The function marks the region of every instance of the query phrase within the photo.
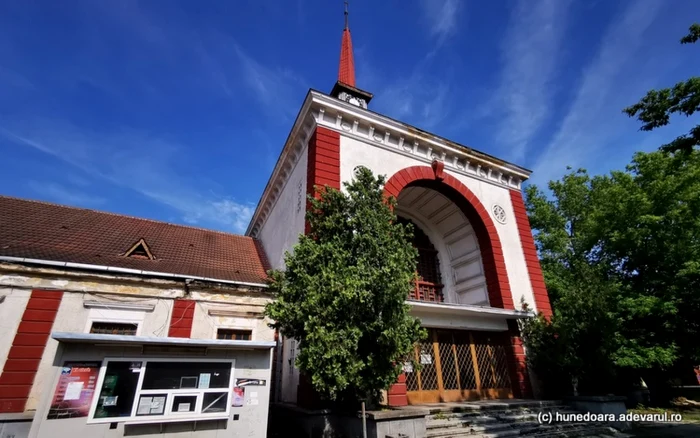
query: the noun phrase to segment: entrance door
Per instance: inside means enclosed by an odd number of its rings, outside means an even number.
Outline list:
[[[409,367],[405,367],[407,394],[409,404],[445,402],[484,399],[513,398],[507,363],[506,346],[507,338],[504,333],[496,333],[456,330],[447,330],[429,329],[427,339],[415,347],[416,360],[422,365],[420,369],[413,370]]]

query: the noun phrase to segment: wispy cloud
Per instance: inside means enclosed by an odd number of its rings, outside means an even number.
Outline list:
[[[447,104],[448,96],[448,88],[447,83],[416,72],[412,76],[387,84],[377,93],[379,97],[376,106],[377,110],[397,119],[406,121],[424,129],[433,129],[449,115],[450,108]]]
[[[520,161],[524,156],[532,138],[548,119],[552,105],[553,85],[557,70],[557,61],[561,58],[560,53],[566,27],[569,4],[569,0],[546,0],[534,2],[527,0],[520,0],[512,12],[508,32],[502,44],[501,54],[502,62],[500,84],[493,100],[487,106],[492,113],[497,111],[501,120],[497,138],[501,150],[511,160]]]
[[[422,6],[428,23],[430,34],[437,39],[437,46],[441,45],[448,37],[455,33],[457,26],[461,4],[460,0],[422,0]]]
[[[38,194],[48,198],[57,203],[89,207],[97,206],[105,203],[107,199],[97,196],[92,196],[71,188],[66,187],[60,184],[52,182],[42,182],[31,180],[28,184],[31,189]]]
[[[289,69],[278,68],[265,65],[244,51],[237,43],[234,48],[243,81],[248,85],[251,96],[261,104],[264,111],[269,112],[280,113],[285,117],[285,121],[290,121],[295,114],[299,103],[292,98],[295,94],[290,90],[305,90],[309,88],[305,80]]]
[[[97,133],[79,129],[72,125],[33,119],[29,125],[32,129],[8,129],[0,127],[0,135],[16,144],[39,150],[79,169],[91,176],[118,186],[127,188],[178,211],[183,221],[194,224],[217,225],[239,233],[243,232],[253,213],[254,205],[240,202],[233,199],[195,190],[196,181],[183,175],[186,167],[188,150],[192,150],[145,133],[126,129],[116,132],[105,132]],[[34,189],[49,190],[61,202],[81,204],[92,200],[70,192],[58,185],[40,187],[36,182]]]
[[[542,184],[561,175],[568,164],[575,168],[586,164],[587,160],[595,156],[601,147],[614,140],[615,136],[624,125],[618,122],[622,119],[621,108],[637,99],[643,93],[644,87],[640,82],[638,65],[627,65],[644,43],[643,35],[652,23],[663,3],[656,0],[641,0],[629,3],[619,19],[614,18],[601,40],[602,44],[596,57],[584,70],[580,86],[566,116],[549,144],[538,158],[533,170],[533,182]]]

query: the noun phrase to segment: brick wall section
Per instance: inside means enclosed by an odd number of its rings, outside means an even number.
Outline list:
[[[529,374],[527,368],[526,357],[516,320],[508,320],[508,343],[510,350],[507,359],[515,398],[532,398],[532,389]]]
[[[536,310],[541,313],[546,317],[552,316],[552,311],[541,268],[530,225],[521,191],[510,190],[510,195],[520,239],[533,292]]]
[[[0,378],[0,413],[19,413],[23,412],[30,392],[62,299],[63,292],[59,291],[34,290],[31,294],[15,336]],[[3,336],[9,336],[6,332]]]
[[[192,300],[182,299],[176,299],[173,306],[168,335],[170,337],[190,338],[191,332],[196,302]]]

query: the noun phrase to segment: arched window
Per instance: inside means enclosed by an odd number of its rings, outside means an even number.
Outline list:
[[[411,221],[405,218],[399,217],[398,223],[412,223],[414,231],[413,245],[418,251],[418,256],[416,269],[419,277],[414,289],[409,295],[409,299],[413,300],[435,302],[443,302],[442,288],[443,288],[440,271],[439,264],[438,252],[428,237],[421,228]]]

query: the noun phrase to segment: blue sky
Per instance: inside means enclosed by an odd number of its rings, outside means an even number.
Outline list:
[[[0,193],[234,232],[244,231],[308,88],[329,92],[336,78],[343,17],[341,0],[117,1],[5,1],[0,3],[0,158]],[[690,24],[700,16],[700,2],[689,0],[503,0],[490,2],[450,0],[351,0],[350,17],[359,87],[374,93],[371,109],[532,169],[534,183],[541,184],[564,173],[567,164],[600,173],[625,166],[635,150],[649,150],[691,128],[693,120],[675,118],[671,126],[652,133],[639,133],[639,124],[621,113],[622,108],[637,101],[649,88],[668,86],[700,72],[700,48],[678,44]]]

